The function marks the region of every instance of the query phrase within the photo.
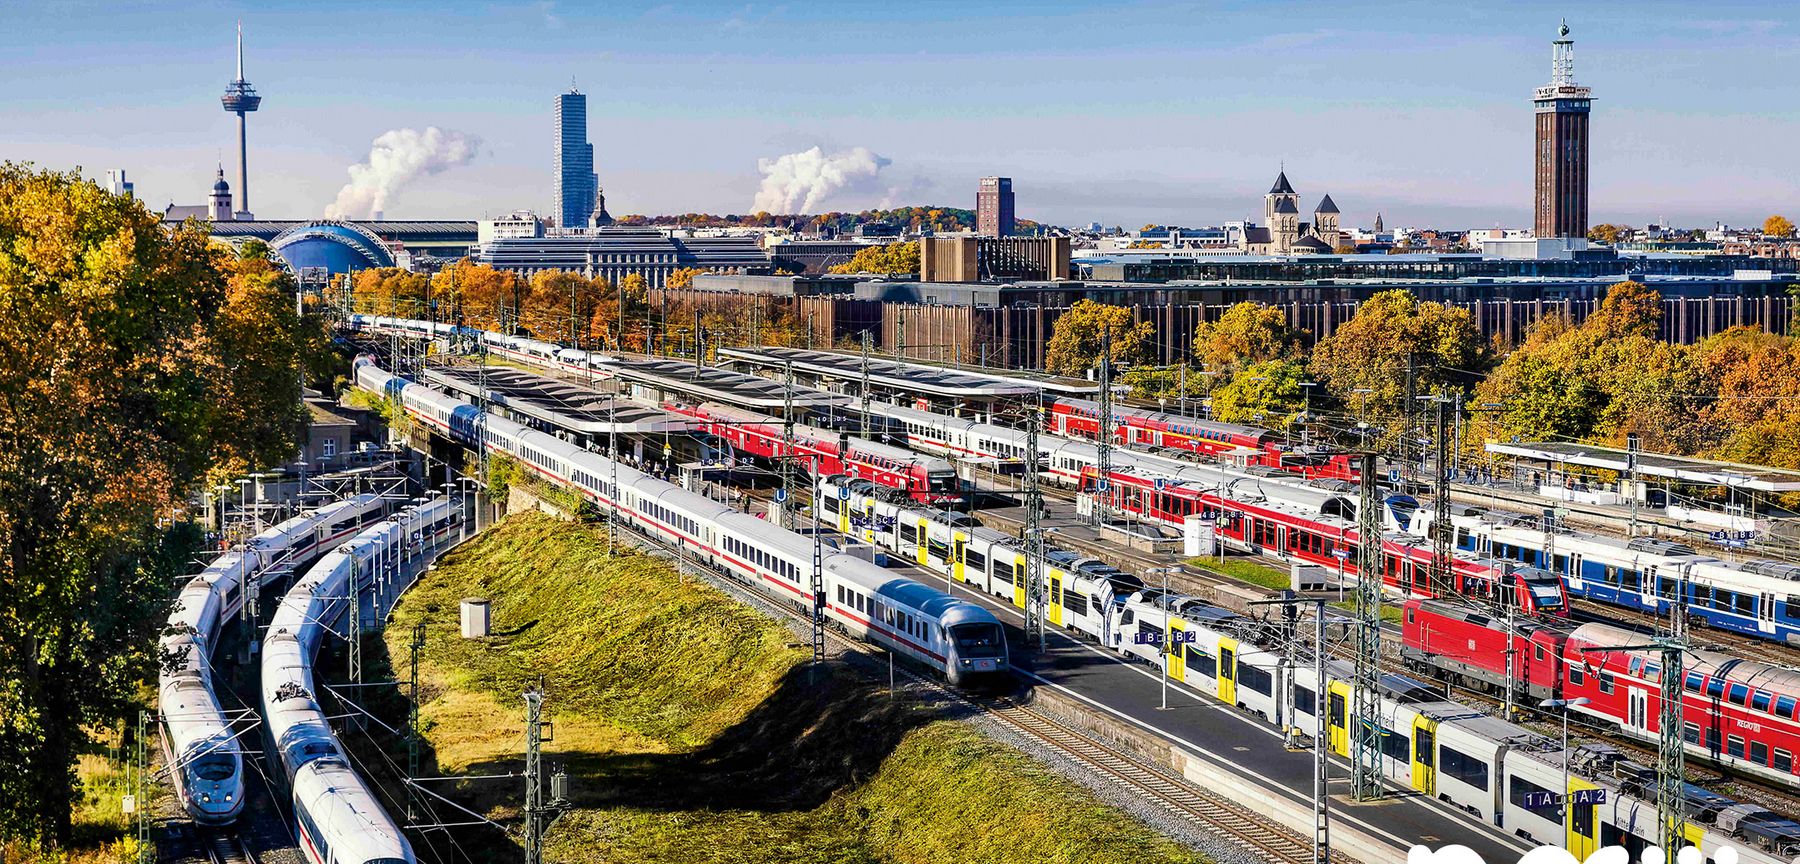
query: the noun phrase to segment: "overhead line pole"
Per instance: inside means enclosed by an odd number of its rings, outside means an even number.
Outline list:
[[[1111,453],[1113,432],[1111,382],[1111,336],[1110,327],[1102,331],[1099,371],[1100,387],[1097,426],[1097,476],[1090,514],[1090,523],[1097,527],[1105,525],[1110,495]]]
[[[1033,393],[1031,410],[1028,415],[1026,433],[1025,491],[1026,517],[1026,574],[1027,580],[1026,636],[1028,644],[1035,643],[1041,650],[1044,644],[1043,542],[1041,524],[1040,453],[1038,443],[1038,429],[1042,421],[1042,390],[1037,388]]]
[[[1355,681],[1353,715],[1349,719],[1352,742],[1352,794],[1357,801],[1377,800],[1383,795],[1378,717],[1380,701],[1380,631],[1384,560],[1382,545],[1381,501],[1376,473],[1376,456],[1370,452],[1359,456],[1360,480],[1358,582],[1355,598]]]

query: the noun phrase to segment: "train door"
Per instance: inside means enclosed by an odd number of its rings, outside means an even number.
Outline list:
[[[1238,643],[1235,639],[1221,638],[1219,646],[1218,683],[1218,698],[1229,706],[1237,704],[1235,689],[1236,685],[1236,670],[1235,665]]]
[[[1775,594],[1770,593],[1762,593],[1759,597],[1757,611],[1757,625],[1759,632],[1770,634],[1775,632],[1774,616],[1776,604]]]
[[[1348,707],[1350,703],[1350,685],[1345,682],[1333,680],[1329,682],[1328,693],[1328,745],[1331,752],[1347,757],[1349,753]]]
[[[1058,626],[1064,626],[1064,607],[1062,603],[1066,574],[1051,568],[1047,575],[1048,594],[1046,600],[1046,618],[1049,623]]]
[[[965,565],[964,559],[967,540],[967,536],[960,532],[953,532],[952,539],[951,559],[949,565],[952,569],[955,581],[966,582]]]
[[[1565,810],[1569,815],[1565,828],[1566,849],[1579,861],[1586,860],[1599,846],[1598,840],[1600,833],[1598,826],[1599,816],[1597,803],[1590,801],[1581,804],[1571,800],[1565,804]],[[1599,787],[1578,777],[1571,777],[1567,791],[1572,797],[1581,793],[1589,793]]]
[[[1172,680],[1185,683],[1185,661],[1182,649],[1186,643],[1177,641],[1177,634],[1184,631],[1183,623],[1178,619],[1171,616],[1168,620],[1165,638],[1164,654],[1167,673]]]
[[[1023,609],[1026,605],[1026,564],[1023,556],[1015,558],[1013,569],[1013,604],[1017,607]]]
[[[1413,753],[1411,765],[1411,782],[1414,789],[1428,796],[1436,796],[1436,743],[1435,736],[1437,723],[1422,713],[1414,716],[1413,741]]]
[[[916,537],[917,547],[915,551],[915,558],[917,563],[928,568],[930,564],[929,555],[929,520],[922,518],[917,518],[916,526],[917,530]]]
[[[1649,713],[1648,708],[1648,690],[1633,687],[1628,689],[1628,701],[1627,724],[1632,729],[1648,732],[1650,728],[1648,722]]]

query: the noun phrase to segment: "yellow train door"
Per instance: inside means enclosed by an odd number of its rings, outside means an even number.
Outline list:
[[[929,567],[929,521],[923,518],[919,518],[916,525],[917,530],[916,539],[917,545],[915,559],[920,565]]]
[[[953,569],[954,579],[959,582],[966,582],[964,558],[967,537],[959,532],[953,532],[952,552],[950,565]]]
[[[863,538],[866,542],[877,543],[883,547],[894,548],[892,543],[880,543],[877,538],[875,513],[875,505],[873,500],[864,500],[864,521]]]
[[[1165,635],[1164,656],[1168,674],[1171,679],[1185,683],[1185,660],[1183,650],[1186,643],[1176,642],[1176,634],[1184,632],[1181,620],[1170,617]]]
[[[1435,737],[1437,728],[1437,722],[1422,714],[1414,716],[1411,773],[1412,788],[1426,795],[1436,797],[1436,772],[1437,750]]]
[[[1014,560],[1013,571],[1013,601],[1015,606],[1022,609],[1026,607],[1026,562],[1021,556]]]
[[[1564,806],[1570,817],[1566,824],[1566,849],[1579,860],[1586,860],[1599,846],[1598,815],[1595,802],[1577,803],[1572,799]],[[1567,791],[1573,795],[1596,790],[1596,786],[1578,777],[1571,777]]]
[[[1351,702],[1351,691],[1348,683],[1334,680],[1329,683],[1327,704],[1329,713],[1327,719],[1329,742],[1329,750],[1341,756],[1349,756],[1350,740],[1348,721],[1349,706]]]
[[[1235,696],[1236,676],[1235,665],[1238,643],[1235,639],[1221,638],[1219,644],[1218,681],[1218,698],[1229,705],[1237,705]]]
[[[1061,627],[1064,623],[1064,608],[1062,604],[1063,579],[1064,574],[1051,568],[1048,573],[1047,620],[1051,624]]]

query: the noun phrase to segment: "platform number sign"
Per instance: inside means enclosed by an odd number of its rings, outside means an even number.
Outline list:
[[[1560,794],[1550,791],[1525,792],[1523,804],[1527,809],[1542,809],[1556,807],[1560,802]]]
[[[1527,809],[1543,809],[1557,807],[1562,803],[1564,796],[1552,791],[1525,792],[1523,804]],[[1571,802],[1578,806],[1601,805],[1606,803],[1607,794],[1605,789],[1586,789],[1574,791],[1568,796]]]
[[[1585,789],[1573,791],[1572,796],[1573,802],[1577,805],[1596,805],[1605,804],[1607,799],[1607,791],[1603,789]]]
[[[1139,632],[1132,637],[1135,644],[1159,646],[1163,644],[1165,634],[1161,632]],[[1176,645],[1194,643],[1196,639],[1196,632],[1186,630],[1173,630],[1168,635],[1170,644]]]

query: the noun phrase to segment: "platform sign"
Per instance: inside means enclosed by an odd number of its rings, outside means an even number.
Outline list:
[[[1109,481],[1105,479],[1099,479],[1097,482],[1097,491],[1102,492],[1109,491],[1110,485]]]
[[[1400,470],[1397,468],[1390,468],[1388,475],[1389,482],[1397,484],[1400,480]]]
[[[774,500],[778,503],[784,503],[787,498],[787,491],[784,489],[776,489],[774,496]]]
[[[1154,484],[1156,490],[1161,491],[1165,490],[1168,482],[1166,478],[1159,478],[1161,477],[1155,479]]]
[[[851,494],[849,488],[841,485],[838,489],[838,498],[842,501],[848,501]]]
[[[1333,549],[1331,553],[1332,556],[1342,560],[1347,560],[1350,555],[1350,550],[1346,547],[1339,547]]]
[[[1523,797],[1523,806],[1529,809],[1539,809],[1555,807],[1559,805],[1561,796],[1551,791],[1539,791],[1535,792],[1526,792]]]
[[[1134,635],[1133,640],[1135,644],[1146,645],[1163,645],[1165,633],[1159,632],[1141,632]],[[1196,632],[1187,630],[1174,630],[1169,633],[1169,643],[1178,645],[1196,642]]]
[[[1572,795],[1573,803],[1577,805],[1596,805],[1605,804],[1607,799],[1607,791],[1602,789],[1575,790]]]

